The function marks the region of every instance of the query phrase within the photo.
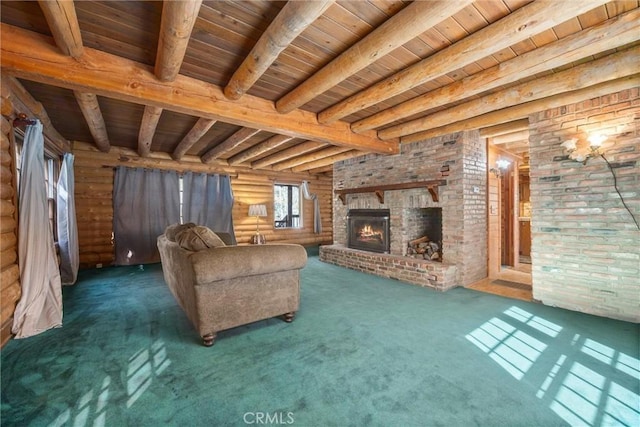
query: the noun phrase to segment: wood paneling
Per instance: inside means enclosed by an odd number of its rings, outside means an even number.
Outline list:
[[[17,257],[17,228],[15,202],[15,190],[13,145],[10,141],[10,135],[0,133],[0,162],[3,166],[0,176],[0,186],[3,190],[0,195],[0,308],[0,348],[10,339],[14,311],[21,294],[19,267]],[[4,129],[6,123],[2,123]]]
[[[80,264],[82,268],[94,267],[98,264],[111,265],[115,259],[112,245],[113,217],[112,197],[113,193],[114,167],[120,165],[132,167],[151,167],[175,170],[181,173],[188,170],[213,173],[229,173],[232,177],[232,188],[235,200],[233,211],[234,229],[238,243],[248,243],[256,228],[255,218],[248,216],[248,205],[258,203],[267,204],[268,217],[260,219],[260,232],[265,235],[268,242],[296,243],[304,245],[315,245],[332,241],[332,180],[330,176],[322,175],[313,176],[303,173],[277,172],[266,171],[262,172],[254,171],[244,167],[226,167],[222,169],[200,163],[185,161],[176,161],[169,159],[140,158],[134,151],[114,149],[109,153],[102,153],[88,144],[75,142],[74,147],[76,184],[75,189],[80,249]],[[275,182],[301,184],[303,180],[308,180],[310,192],[317,194],[320,202],[323,231],[320,235],[313,232],[313,201],[307,199],[303,203],[303,229],[274,229],[273,224],[273,186]]]

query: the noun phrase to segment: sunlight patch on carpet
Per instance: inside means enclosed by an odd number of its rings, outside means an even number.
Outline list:
[[[542,342],[519,330],[512,325],[498,318],[493,318],[471,333],[466,336],[466,338],[488,354],[490,358],[496,362],[515,378],[520,380],[533,364],[547,346]]]
[[[586,426],[607,425],[636,426],[640,418],[640,395],[616,382],[602,373],[609,367],[614,367],[622,374],[620,379],[624,384],[629,379],[640,381],[640,361],[599,342],[576,334],[571,339],[569,347],[576,350],[571,354],[560,354],[536,393],[537,398],[548,402],[549,408],[570,425],[582,425]],[[467,335],[467,339],[479,348],[517,380],[521,380],[532,367],[545,350],[552,352],[557,348],[563,348],[563,339],[559,339],[562,327],[539,316],[535,316],[516,306],[512,306],[502,313],[514,321],[522,323],[522,327],[531,327],[547,336],[544,342],[535,339],[512,324],[497,317],[491,319]],[[603,368],[600,373],[598,367]]]

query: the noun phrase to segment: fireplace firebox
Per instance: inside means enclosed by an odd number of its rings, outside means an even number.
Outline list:
[[[348,247],[350,248],[381,253],[390,253],[390,211],[387,209],[350,209],[347,215],[347,223]]]

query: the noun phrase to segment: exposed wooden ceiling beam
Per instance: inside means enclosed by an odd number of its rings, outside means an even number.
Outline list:
[[[499,145],[511,143],[516,142],[528,142],[529,135],[529,131],[527,128],[526,130],[522,130],[510,133],[503,134],[498,136],[496,136],[489,138],[490,142],[495,145]]]
[[[333,166],[332,164],[330,165],[324,166],[312,169],[309,169],[307,172],[313,175],[325,174],[332,173],[333,171]]]
[[[320,16],[335,0],[323,0],[321,1],[289,1],[271,23],[241,65],[234,73],[224,90],[225,97],[236,100],[243,96],[277,58],[280,53],[301,33]]]
[[[55,40],[57,46],[64,54],[77,59],[82,55],[84,49],[81,34],[73,0],[38,0],[40,6]]]
[[[498,21],[466,37],[454,44],[354,95],[326,109],[317,115],[320,123],[329,123],[385,100],[443,75],[461,68],[468,64],[486,57],[500,50],[508,47],[607,2],[607,0],[589,0],[577,2],[570,1],[564,2],[546,1],[529,3]]]
[[[632,76],[610,81],[585,88],[560,94],[495,111],[468,119],[452,123],[436,128],[406,136],[401,138],[401,143],[411,143],[455,132],[486,127],[521,119],[541,111],[579,102],[636,87],[640,84],[640,73]]]
[[[173,81],[179,72],[184,58],[193,27],[196,21],[202,0],[182,1],[178,2],[164,1],[163,6],[160,33],[156,57],[155,71],[156,77],[162,81]],[[146,105],[139,132],[138,143],[138,154],[143,157],[149,156],[154,134],[163,109],[159,107]],[[185,142],[174,154],[180,158],[200,137]]]
[[[236,165],[249,160],[262,154],[268,151],[276,148],[293,139],[292,137],[284,135],[275,135],[261,142],[246,150],[233,156],[228,159],[229,164]]]
[[[357,150],[351,150],[345,152],[302,164],[300,166],[296,166],[290,169],[293,172],[300,172],[307,171],[330,165],[336,162],[367,154],[366,152],[362,152]]]
[[[399,152],[398,140],[381,141],[373,132],[358,134],[351,132],[348,123],[339,121],[328,125],[319,125],[315,114],[300,110],[285,114],[279,114],[271,101],[248,95],[236,101],[227,100],[220,87],[179,74],[174,82],[161,82],[152,75],[147,66],[127,59],[86,47],[82,61],[76,61],[61,54],[51,45],[49,37],[1,23],[0,28],[1,43],[0,48],[0,57],[3,73],[18,75],[26,79],[74,90],[89,90],[99,95],[124,101],[150,105],[189,115],[224,121],[239,126],[256,127],[270,132],[383,154],[395,154]]]
[[[500,124],[479,129],[480,135],[483,138],[488,138],[495,137],[501,135],[519,131],[528,130],[529,128],[529,121],[527,117],[523,119],[516,120],[509,122]]]
[[[328,144],[312,141],[306,141],[289,148],[273,154],[252,163],[251,166],[254,168],[262,168],[300,155],[326,147]]]
[[[2,97],[7,99],[11,102],[13,109],[16,113],[22,113],[30,115],[40,120],[43,125],[43,133],[60,153],[71,151],[70,144],[54,127],[46,111],[41,103],[34,99],[31,95],[15,77],[7,76],[3,76],[0,81]]]
[[[343,147],[334,147],[328,147],[321,150],[303,155],[297,157],[278,164],[274,166],[274,170],[282,170],[289,169],[303,165],[331,158],[337,155],[340,155],[346,152],[350,152],[353,151]],[[304,171],[308,169],[300,169]]]
[[[145,106],[143,116],[140,127],[138,139],[138,152],[141,157],[145,157],[149,155],[151,151],[151,146],[154,134],[162,112],[162,108],[150,106]]]
[[[340,147],[334,147],[328,147],[321,150],[298,156],[275,164],[272,168],[279,171],[292,168],[293,167],[314,161],[323,159],[332,156],[340,154],[350,150],[348,148]]]
[[[463,8],[472,2],[471,0],[433,0],[428,2],[417,1],[410,4],[340,55],[301,84],[276,102],[276,109],[282,113],[287,113],[299,107],[354,74],[363,69],[383,56],[424,32]]]
[[[234,133],[234,134],[224,141],[207,151],[201,158],[204,163],[207,163],[219,157],[223,154],[235,148],[247,140],[261,131],[260,129],[242,128]]]
[[[411,121],[387,128],[378,132],[380,138],[395,138],[434,128],[511,106],[569,91],[584,88],[610,80],[616,79],[635,74],[638,70],[638,59],[640,55],[640,45],[578,66],[506,89]]]
[[[636,9],[594,26],[521,55],[495,66],[382,111],[352,124],[351,129],[355,132],[370,130],[424,111],[426,106],[434,108],[487,91],[554,68],[563,66],[601,52],[636,41],[638,36],[640,17],[640,10]]]
[[[78,91],[74,91],[74,94],[80,108],[92,135],[96,146],[102,151],[107,153],[110,149],[110,144],[103,116],[102,115],[96,95],[92,93]]]
[[[206,133],[217,121],[204,118],[200,118],[193,127],[181,141],[174,150],[171,157],[176,160],[180,160],[192,146],[202,138]]]
[[[182,0],[180,1],[164,1],[163,6],[159,40],[155,68],[155,73],[158,79],[164,82],[174,81],[180,70],[192,31],[198,15],[202,0]]]

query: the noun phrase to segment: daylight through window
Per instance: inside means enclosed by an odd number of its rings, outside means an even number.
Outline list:
[[[289,184],[274,184],[274,228],[302,228],[301,202],[300,186]]]

